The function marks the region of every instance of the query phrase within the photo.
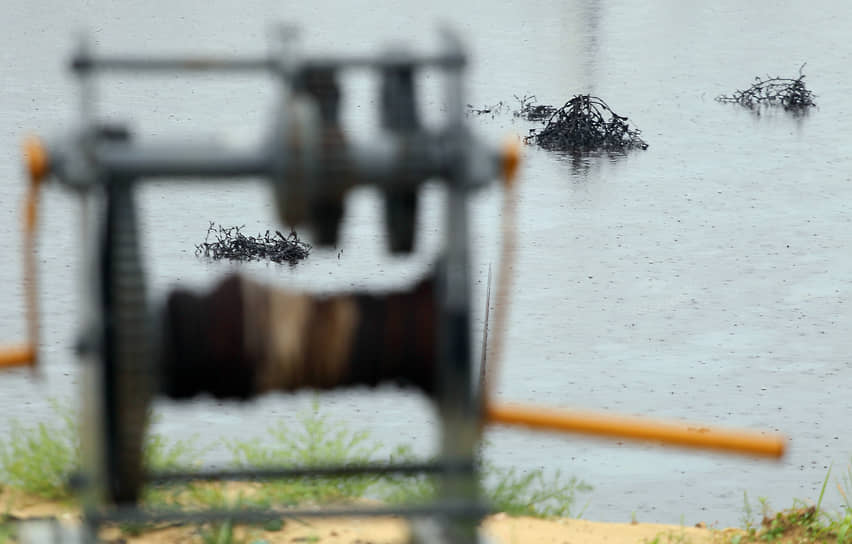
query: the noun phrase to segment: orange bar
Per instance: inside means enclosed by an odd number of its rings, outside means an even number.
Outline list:
[[[0,347],[0,368],[5,368],[27,366],[32,366],[35,360],[35,350],[29,345],[22,345],[24,346]]]
[[[26,167],[33,185],[37,185],[48,173],[50,168],[48,155],[43,143],[38,137],[33,135],[25,139],[23,146]]]
[[[597,413],[582,413],[550,410],[535,407],[512,405],[494,405],[489,403],[485,408],[485,420],[490,423],[524,426],[536,429],[568,432],[639,441],[650,441],[689,448],[718,450],[733,453],[779,458],[784,455],[787,440],[781,435],[741,431],[727,430],[673,423],[657,422],[637,417],[610,416]]]

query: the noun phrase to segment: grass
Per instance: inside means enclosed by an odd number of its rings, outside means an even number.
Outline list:
[[[264,441],[227,443],[237,467],[256,466],[303,466],[329,464],[357,464],[375,460],[383,445],[371,439],[368,433],[350,431],[340,422],[335,422],[322,415],[316,403],[312,410],[301,415],[300,423],[295,429],[278,425],[270,428]],[[513,468],[504,469],[484,462],[481,491],[496,510],[518,516],[553,517],[573,517],[577,494],[590,491],[592,487],[576,478],[565,478],[560,474],[548,475],[541,468],[522,473]],[[340,501],[367,497],[394,504],[428,501],[436,495],[437,483],[434,478],[423,476],[366,476],[339,478],[308,478],[268,483],[262,493],[276,504],[296,504]],[[399,446],[383,459],[392,463],[416,460],[410,447]]]
[[[192,509],[288,506],[348,501],[366,498],[393,504],[427,501],[435,496],[438,487],[435,478],[424,476],[366,475],[353,477],[303,478],[258,483],[232,484],[209,482],[167,486],[147,486],[143,498],[143,505]],[[356,432],[322,414],[316,402],[310,410],[302,414],[296,426],[273,424],[261,440],[221,442],[231,453],[233,467],[266,466],[303,466],[329,464],[356,464],[371,461],[403,462],[416,460],[411,447],[400,446],[381,456],[382,445],[363,432]],[[79,437],[74,415],[56,406],[57,419],[28,427],[13,422],[10,436],[0,444],[0,492],[4,486],[49,500],[66,501],[72,496],[66,482],[68,474],[79,465]],[[796,501],[791,509],[773,513],[766,498],[760,497],[754,505],[745,492],[743,498],[742,530],[724,536],[729,544],[822,542],[852,544],[852,464],[841,474],[836,486],[844,502],[842,512],[832,514],[821,509],[832,471],[828,470],[815,506]],[[542,469],[524,470],[498,467],[482,459],[480,490],[495,509],[513,516],[555,517],[581,517],[584,509],[576,509],[578,496],[591,490],[590,486],[574,477],[546,473]],[[149,435],[145,445],[146,465],[159,471],[195,467],[207,450],[198,448],[194,439],[172,441],[157,435]],[[239,528],[229,521],[200,527],[197,535],[203,543],[215,544],[262,541],[262,531],[282,531],[283,521]],[[6,516],[0,517],[0,544],[14,541],[13,527]],[[126,525],[121,527],[126,534],[136,535],[148,527]],[[654,542],[682,542],[684,535],[665,535]]]
[[[844,512],[833,514],[822,509],[822,504],[831,474],[831,467],[827,472],[816,505],[808,505],[801,501],[795,501],[793,507],[773,514],[767,500],[763,498],[759,499],[761,509],[762,519],[758,527],[751,522],[753,509],[744,493],[744,508],[746,523],[743,532],[732,535],[728,541],[731,544],[740,544],[770,542],[779,543],[813,543],[822,542],[840,544],[852,544],[852,511],[849,507],[848,497],[852,494],[852,477],[849,468],[837,486],[844,501]]]
[[[381,445],[370,438],[367,432],[352,432],[339,422],[332,421],[320,411],[316,401],[312,410],[302,414],[299,424],[294,428],[279,423],[269,428],[263,441],[225,441],[226,447],[231,451],[235,468],[288,466],[293,467],[303,467],[315,465],[335,465],[362,464],[374,459]],[[279,504],[291,505],[309,503],[333,502],[365,496],[368,490],[380,482],[381,477],[370,475],[352,477],[300,478],[269,482],[266,491],[270,499]]]
[[[846,473],[842,475],[841,482],[837,482],[837,488],[843,499],[843,506],[847,514],[852,514],[852,463],[847,468]]]
[[[384,476],[369,475],[352,477],[301,478],[260,483],[232,484],[209,482],[167,486],[147,486],[143,499],[143,505],[192,509],[284,506],[347,501],[368,498],[393,504],[427,501],[435,496],[438,485],[433,477],[388,475]],[[400,446],[381,456],[382,445],[363,432],[354,432],[323,414],[315,402],[312,409],[302,414],[296,426],[272,425],[262,441],[222,441],[231,454],[234,467],[265,466],[305,466],[321,464],[353,464],[375,461],[403,462],[416,460],[411,447]],[[66,501],[72,496],[66,484],[67,475],[79,464],[79,440],[74,415],[56,406],[57,419],[28,427],[13,422],[10,436],[0,444],[0,492],[5,487],[52,500]],[[840,476],[836,486],[843,500],[842,512],[831,513],[821,510],[832,472],[829,468],[815,506],[796,501],[792,508],[773,514],[766,498],[760,497],[755,505],[744,492],[743,499],[742,531],[723,534],[729,544],[827,542],[837,544],[852,544],[852,464]],[[584,509],[576,510],[578,496],[592,489],[578,478],[546,473],[541,468],[527,471],[498,467],[482,459],[480,490],[496,510],[515,516],[554,517],[580,517]],[[147,466],[161,470],[174,470],[196,466],[206,450],[197,447],[194,439],[172,441],[157,435],[149,435],[144,448]],[[285,521],[238,528],[230,521],[202,526],[196,534],[203,543],[217,544],[263,541],[263,531],[282,531]],[[14,541],[14,528],[5,515],[0,518],[0,544]],[[683,534],[659,536],[654,542],[682,542]],[[120,528],[131,536],[144,531],[148,527],[126,525]]]
[[[740,519],[741,526],[748,532],[753,532],[755,528],[754,511],[750,502],[746,491],[744,489],[743,494],[743,513]]]
[[[211,482],[174,485],[146,486],[141,504],[151,507],[175,507],[190,509],[288,506],[371,499],[393,504],[427,501],[436,495],[437,483],[433,477],[360,475],[351,477],[299,478],[259,483],[233,484]],[[263,440],[237,441],[223,440],[222,444],[231,452],[233,467],[303,466],[337,464],[357,464],[373,461],[403,462],[416,460],[410,447],[400,446],[381,456],[382,445],[365,432],[355,432],[322,413],[315,401],[312,409],[302,414],[297,425],[275,424],[268,428]],[[67,501],[73,498],[66,479],[79,465],[80,453],[79,434],[74,413],[55,404],[56,420],[29,427],[14,422],[8,437],[0,443],[0,484],[51,501]],[[583,514],[574,510],[578,494],[590,492],[591,486],[573,477],[567,478],[560,474],[548,475],[541,468],[524,472],[483,462],[480,489],[496,510],[516,516],[569,517]],[[177,470],[195,467],[207,450],[197,447],[194,439],[172,441],[158,435],[149,435],[145,444],[146,466],[158,470]],[[197,535],[205,543],[253,542],[257,532],[282,530],[284,521],[238,529],[230,521],[202,526]],[[120,528],[127,536],[135,536],[151,528],[140,524],[122,524]],[[9,539],[11,534],[9,525],[0,523],[0,544]]]
[[[2,513],[0,516],[0,544],[5,544],[9,542],[14,542],[16,535],[16,526],[11,522],[7,513]],[[3,486],[0,484],[0,492],[3,492]]]
[[[71,494],[67,484],[67,475],[79,465],[80,452],[76,421],[70,411],[63,411],[54,403],[57,420],[52,423],[40,423],[33,427],[25,427],[17,422],[13,422],[9,439],[0,444],[0,482],[11,488],[51,500],[63,500],[69,498]]]
[[[817,542],[848,543],[852,535],[849,531],[852,521],[849,516],[836,518],[817,509],[814,505],[809,506],[798,502],[791,508],[777,513],[773,516],[764,517],[759,527],[753,527],[741,533],[733,535],[728,542],[732,544],[739,544],[763,542],[789,542],[804,543]]]
[[[649,544],[688,544],[691,542],[684,533],[682,527],[681,531],[677,533],[671,532],[658,535],[646,543]]]
[[[837,484],[837,488],[844,501],[843,512],[833,513],[821,509],[831,474],[831,469],[827,472],[816,504],[807,504],[802,501],[796,500],[791,508],[773,513],[768,501],[765,497],[759,497],[755,505],[748,498],[747,492],[743,494],[743,513],[740,519],[742,529],[719,531],[712,542],[723,542],[727,544],[750,544],[765,543],[788,544],[814,544],[818,543],[839,544],[852,544],[852,512],[848,499],[852,492],[852,464]],[[679,534],[675,533],[659,535],[646,544],[670,544],[689,543],[688,539],[682,529]]]
[[[551,518],[556,517],[582,517],[588,502],[578,513],[574,510],[577,494],[592,491],[592,486],[574,477],[566,478],[559,471],[550,477],[541,468],[521,473],[514,468],[504,469],[486,464],[486,480],[491,482],[484,486],[483,493],[497,511],[506,513],[513,516],[527,516]]]
[[[8,542],[14,542],[16,534],[14,528],[14,526],[10,523],[8,523],[4,520],[0,520],[0,544],[5,544]]]
[[[54,403],[55,420],[51,423],[39,423],[30,428],[13,421],[10,436],[0,444],[0,481],[10,488],[50,500],[68,500],[73,495],[68,485],[68,478],[80,465],[80,447],[78,427],[74,413],[63,409]],[[192,440],[168,441],[161,436],[148,435],[145,445],[145,458],[148,466],[155,469],[174,469],[192,464],[204,451],[194,446]]]

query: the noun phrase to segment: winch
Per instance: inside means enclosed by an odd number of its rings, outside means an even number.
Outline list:
[[[286,46],[266,57],[244,58],[100,56],[81,43],[70,64],[83,90],[83,118],[77,129],[61,137],[27,140],[26,153],[30,182],[26,206],[25,247],[29,343],[0,352],[0,367],[36,366],[38,342],[34,250],[37,198],[40,186],[49,179],[66,187],[88,203],[85,294],[77,352],[84,372],[82,426],[83,468],[73,481],[81,497],[90,539],[104,522],[210,521],[228,519],[252,522],[281,517],[281,512],[249,509],[198,512],[140,509],[136,505],[145,483],[228,479],[241,480],[369,473],[430,473],[442,478],[439,498],[423,506],[293,510],[294,517],[396,515],[434,519],[440,525],[440,542],[475,543],[477,523],[488,511],[478,495],[475,456],[483,424],[500,423],[778,457],[786,445],[782,437],[588,414],[576,414],[497,404],[489,399],[489,388],[477,381],[472,353],[468,200],[473,192],[501,179],[509,203],[520,154],[518,138],[498,150],[477,139],[465,124],[464,73],[468,60],[457,36],[444,30],[441,52],[417,55],[396,49],[374,56],[299,56]],[[441,182],[447,194],[443,246],[429,272],[414,284],[385,292],[356,291],[323,296],[264,285],[241,275],[228,276],[206,293],[180,288],[155,305],[148,302],[135,199],[138,186],[154,178],[201,183],[261,178],[270,187],[281,224],[307,229],[318,246],[336,245],[348,192],[357,186],[374,186],[384,200],[383,218],[390,252],[405,255],[414,251],[420,188],[428,181]],[[434,401],[441,424],[441,449],[438,461],[392,465],[257,468],[253,470],[146,473],[141,456],[148,417],[154,398],[190,399],[203,394],[246,401],[264,393],[374,385],[386,382],[413,386]],[[90,88],[101,73],[200,72],[272,73],[279,89],[274,111],[260,144],[242,147],[165,138],[141,142],[126,125],[98,121]],[[362,141],[343,128],[340,113],[343,72],[365,71],[379,80],[379,134]],[[430,128],[420,121],[418,74],[426,68],[442,75],[445,91],[443,124]],[[498,302],[504,301],[511,267],[501,267]],[[504,260],[511,254],[511,238],[504,228]],[[500,339],[505,316],[497,316],[495,340]]]

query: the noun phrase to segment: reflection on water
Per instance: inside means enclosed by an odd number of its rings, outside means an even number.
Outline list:
[[[567,151],[565,152],[553,152],[552,154],[556,161],[567,164],[570,167],[573,178],[577,181],[585,181],[590,177],[593,171],[597,174],[600,174],[609,167],[613,167],[618,161],[623,159],[628,155],[624,152],[610,151],[580,152]]]
[[[522,169],[518,220],[519,252],[500,396],[514,400],[782,431],[793,438],[790,456],[779,464],[508,430],[488,431],[488,453],[497,464],[561,469],[595,485],[586,518],[626,521],[633,511],[642,521],[738,523],[744,491],[784,508],[795,498],[815,500],[830,462],[844,467],[852,453],[852,437],[846,430],[852,399],[839,384],[850,382],[852,265],[848,249],[852,210],[849,53],[845,44],[850,13],[841,2],[776,3],[724,0],[714,3],[591,1],[482,4],[439,1],[402,9],[394,3],[281,3],[257,0],[240,3],[180,3],[163,12],[141,5],[92,2],[83,5],[7,2],[1,28],[0,162],[2,253],[9,256],[0,271],[0,330],[4,340],[22,337],[17,198],[22,194],[17,150],[21,135],[33,130],[48,134],[69,128],[76,114],[76,87],[59,67],[70,51],[73,29],[88,26],[100,50],[162,52],[198,49],[232,54],[262,51],[267,21],[285,19],[301,23],[306,50],[364,52],[402,33],[417,46],[436,46],[432,21],[447,20],[465,34],[472,53],[468,103],[487,104],[535,93],[542,103],[561,104],[577,93],[592,92],[614,104],[641,128],[650,149],[621,157],[556,155],[528,147]],[[199,261],[192,252],[210,220],[261,231],[276,224],[268,190],[259,183],[180,186],[159,182],[141,190],[140,203],[148,277],[155,297],[177,282],[203,288],[235,265]],[[0,376],[1,430],[11,418],[29,420],[49,418],[47,397],[72,398],[78,370],[71,354],[79,299],[75,273],[80,263],[76,206],[71,195],[48,189],[41,242],[44,378],[38,382],[21,373]],[[134,129],[145,136],[203,131],[240,139],[262,130],[275,89],[268,80],[167,77],[138,80],[120,75],[101,91],[109,119],[134,119]],[[386,258],[375,195],[360,191],[349,204],[340,254],[318,251],[294,269],[256,263],[238,268],[277,284],[332,290],[412,281],[425,271],[440,242],[441,191],[429,188],[422,220],[422,253],[408,261]],[[205,442],[260,435],[272,420],[292,421],[313,395],[268,396],[253,404],[161,403],[158,430],[176,437],[196,434]],[[424,455],[435,444],[433,413],[425,399],[391,389],[322,395],[323,408],[358,429],[369,428],[384,444],[414,443]],[[804,61],[820,107],[805,118],[750,113],[712,100],[760,74],[793,72]],[[498,193],[490,189],[474,201],[475,336],[481,324],[487,269],[497,259]],[[365,131],[377,104],[369,82],[356,82],[355,92],[343,100],[350,131]],[[488,138],[525,133],[529,126],[508,116],[468,121]],[[427,92],[422,104],[440,110],[440,94]],[[825,503],[837,507],[840,498],[827,492]]]

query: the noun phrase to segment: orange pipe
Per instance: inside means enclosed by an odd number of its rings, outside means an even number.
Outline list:
[[[664,444],[691,448],[716,450],[734,453],[768,457],[778,459],[784,455],[787,439],[779,435],[754,432],[727,430],[673,423],[659,422],[637,417],[612,416],[595,413],[584,413],[548,410],[536,407],[513,405],[496,405],[489,402],[485,407],[485,420],[489,423],[529,427],[535,429],[576,433],[638,441],[652,441]]]
[[[35,353],[31,345],[24,345],[20,346],[13,346],[0,348],[0,368],[7,368],[25,366],[31,366],[35,358]]]
[[[0,347],[0,369],[24,366],[35,368],[37,362],[38,326],[35,246],[35,240],[37,223],[38,191],[42,180],[49,172],[49,163],[46,150],[38,138],[32,137],[24,142],[25,159],[30,181],[24,204],[24,233],[23,254],[28,345]]]

